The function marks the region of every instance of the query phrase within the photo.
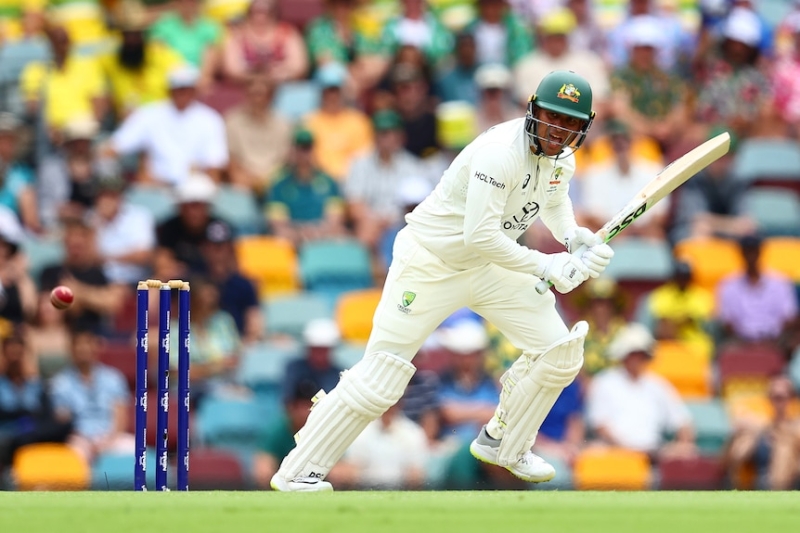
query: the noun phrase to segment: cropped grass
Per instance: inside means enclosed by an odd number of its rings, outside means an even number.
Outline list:
[[[187,493],[81,492],[0,493],[0,531],[4,533],[116,533],[292,532],[297,533],[422,533],[426,532],[509,533],[538,531],[557,533],[634,533],[751,532],[800,531],[800,492],[558,492],[528,491],[524,492],[343,492],[320,494],[291,494],[268,492],[191,492]]]

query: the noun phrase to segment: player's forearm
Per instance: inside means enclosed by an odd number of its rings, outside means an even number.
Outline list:
[[[555,204],[550,204],[541,210],[541,220],[559,242],[564,243],[564,236],[575,230],[579,226],[576,222],[572,203],[568,196],[565,195],[561,201]]]
[[[483,228],[470,234],[465,234],[465,245],[488,261],[509,270],[532,274],[538,271],[541,260],[541,253],[529,249],[520,245],[496,229]]]

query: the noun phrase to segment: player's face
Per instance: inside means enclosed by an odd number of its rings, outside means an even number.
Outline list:
[[[542,150],[546,156],[555,156],[561,153],[564,147],[569,146],[575,139],[579,133],[584,121],[580,119],[559,113],[536,107],[535,116],[538,120],[536,131]]]

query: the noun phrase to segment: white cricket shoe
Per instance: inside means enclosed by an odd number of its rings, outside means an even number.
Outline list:
[[[533,452],[527,450],[516,464],[504,467],[515,476],[525,481],[536,483],[550,481],[556,474],[554,467]],[[484,426],[476,439],[471,442],[470,449],[471,454],[477,459],[488,464],[497,465],[497,457],[500,441],[489,436]]]
[[[287,482],[283,477],[276,474],[271,479],[270,485],[273,490],[284,492],[328,492],[333,491],[333,486],[328,482],[315,477],[299,477]]]

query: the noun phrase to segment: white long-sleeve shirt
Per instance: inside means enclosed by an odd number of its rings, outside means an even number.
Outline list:
[[[492,263],[507,269],[532,274],[540,273],[537,268],[541,261],[541,253],[517,244],[517,240],[539,216],[558,241],[563,242],[565,233],[576,226],[568,185],[575,171],[574,155],[567,155],[557,159],[534,155],[530,149],[528,136],[524,129],[524,117],[496,125],[480,135],[455,158],[432,193],[411,213],[406,216],[409,231],[426,248],[454,269],[469,269]]]

